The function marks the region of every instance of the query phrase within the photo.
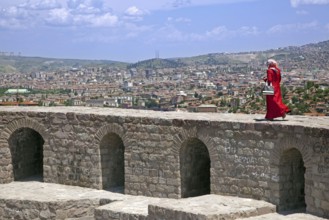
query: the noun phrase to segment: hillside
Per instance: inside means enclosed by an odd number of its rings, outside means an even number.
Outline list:
[[[186,66],[186,63],[183,63],[178,60],[166,59],[161,59],[157,58],[155,59],[151,59],[142,61],[132,64],[128,65],[128,68],[145,68],[143,69],[152,68],[172,68],[176,68],[184,66]]]
[[[316,70],[318,69],[329,70],[329,63],[327,62],[329,59],[329,40],[322,42],[304,45],[299,47],[289,47],[274,49],[269,50],[265,51],[243,52],[239,53],[220,53],[210,54],[186,58],[181,58],[173,59],[187,65],[221,65],[240,64],[265,63],[266,59],[273,58],[280,62],[281,67],[282,66],[289,70],[293,69],[300,68],[307,70]]]
[[[0,56],[0,73],[8,73],[19,72],[23,73],[37,71],[52,71],[65,68],[69,68],[89,66],[99,66],[126,67],[127,63],[113,61],[105,60],[90,60],[68,59],[60,59],[50,58],[34,57],[12,56]]]
[[[279,61],[280,65],[286,70],[298,69],[299,68],[312,71],[320,69],[323,70],[329,70],[329,41],[309,44],[298,47],[294,46],[263,51],[246,52],[236,53],[215,53],[191,57],[187,57],[164,59],[158,59],[160,58],[146,60],[135,63],[127,63],[115,61],[101,60],[60,59],[33,57],[7,56],[0,56],[0,73],[22,72],[41,71],[52,71],[61,68],[66,68],[90,66],[128,68],[157,68],[175,68],[187,66],[216,65],[235,65],[239,64],[248,65],[257,65],[264,64],[268,58],[273,58]]]

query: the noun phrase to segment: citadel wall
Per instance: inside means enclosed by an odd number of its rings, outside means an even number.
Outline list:
[[[98,189],[123,190],[125,194],[167,198],[182,198],[208,194],[230,195],[265,200],[277,205],[278,210],[291,210],[306,207],[307,212],[329,218],[329,117],[290,116],[288,121],[255,121],[256,115],[216,114],[202,114],[175,112],[160,112],[96,108],[64,108],[0,107],[0,183],[4,183],[38,177],[45,182],[80,186]]]

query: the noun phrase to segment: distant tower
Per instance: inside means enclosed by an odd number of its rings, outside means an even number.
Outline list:
[[[159,59],[159,51],[157,49],[155,52],[155,58],[158,59]]]

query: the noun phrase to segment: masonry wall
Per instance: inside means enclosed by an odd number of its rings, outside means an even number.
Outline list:
[[[0,183],[7,183],[15,180],[13,171],[20,168],[13,167],[12,140],[19,139],[17,130],[26,129],[35,131],[41,137],[43,161],[42,162],[43,172],[41,177],[42,181],[100,189],[121,183],[112,179],[124,179],[123,187],[126,194],[168,198],[178,198],[206,192],[205,185],[201,186],[184,185],[190,172],[193,168],[208,169],[207,160],[210,160],[210,170],[204,170],[211,175],[193,175],[211,179],[204,184],[209,184],[210,193],[253,198],[269,201],[277,205],[279,211],[306,207],[308,212],[320,216],[329,217],[329,142],[329,129],[287,124],[250,121],[246,122],[194,119],[178,117],[164,118],[159,111],[159,117],[148,117],[130,114],[125,116],[106,114],[80,113],[73,112],[3,111],[0,114]],[[111,150],[115,148],[118,156],[123,151],[124,163],[116,160],[114,168],[105,161],[110,160]],[[196,192],[184,192],[190,187]],[[297,184],[299,190],[290,190]],[[120,175],[120,165],[124,173]],[[114,148],[109,145],[121,146]],[[199,153],[206,156],[198,157]],[[187,165],[183,168],[182,161]],[[117,166],[119,170],[114,171]],[[181,150],[186,148],[191,150]]]

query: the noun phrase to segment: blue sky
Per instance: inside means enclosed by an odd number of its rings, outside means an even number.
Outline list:
[[[158,54],[160,58],[187,57],[211,53],[256,51],[288,46],[295,46],[329,40],[329,0],[163,0],[17,0],[0,0],[0,51],[20,53],[24,56],[36,56],[58,58],[97,59],[131,62],[154,58]]]

